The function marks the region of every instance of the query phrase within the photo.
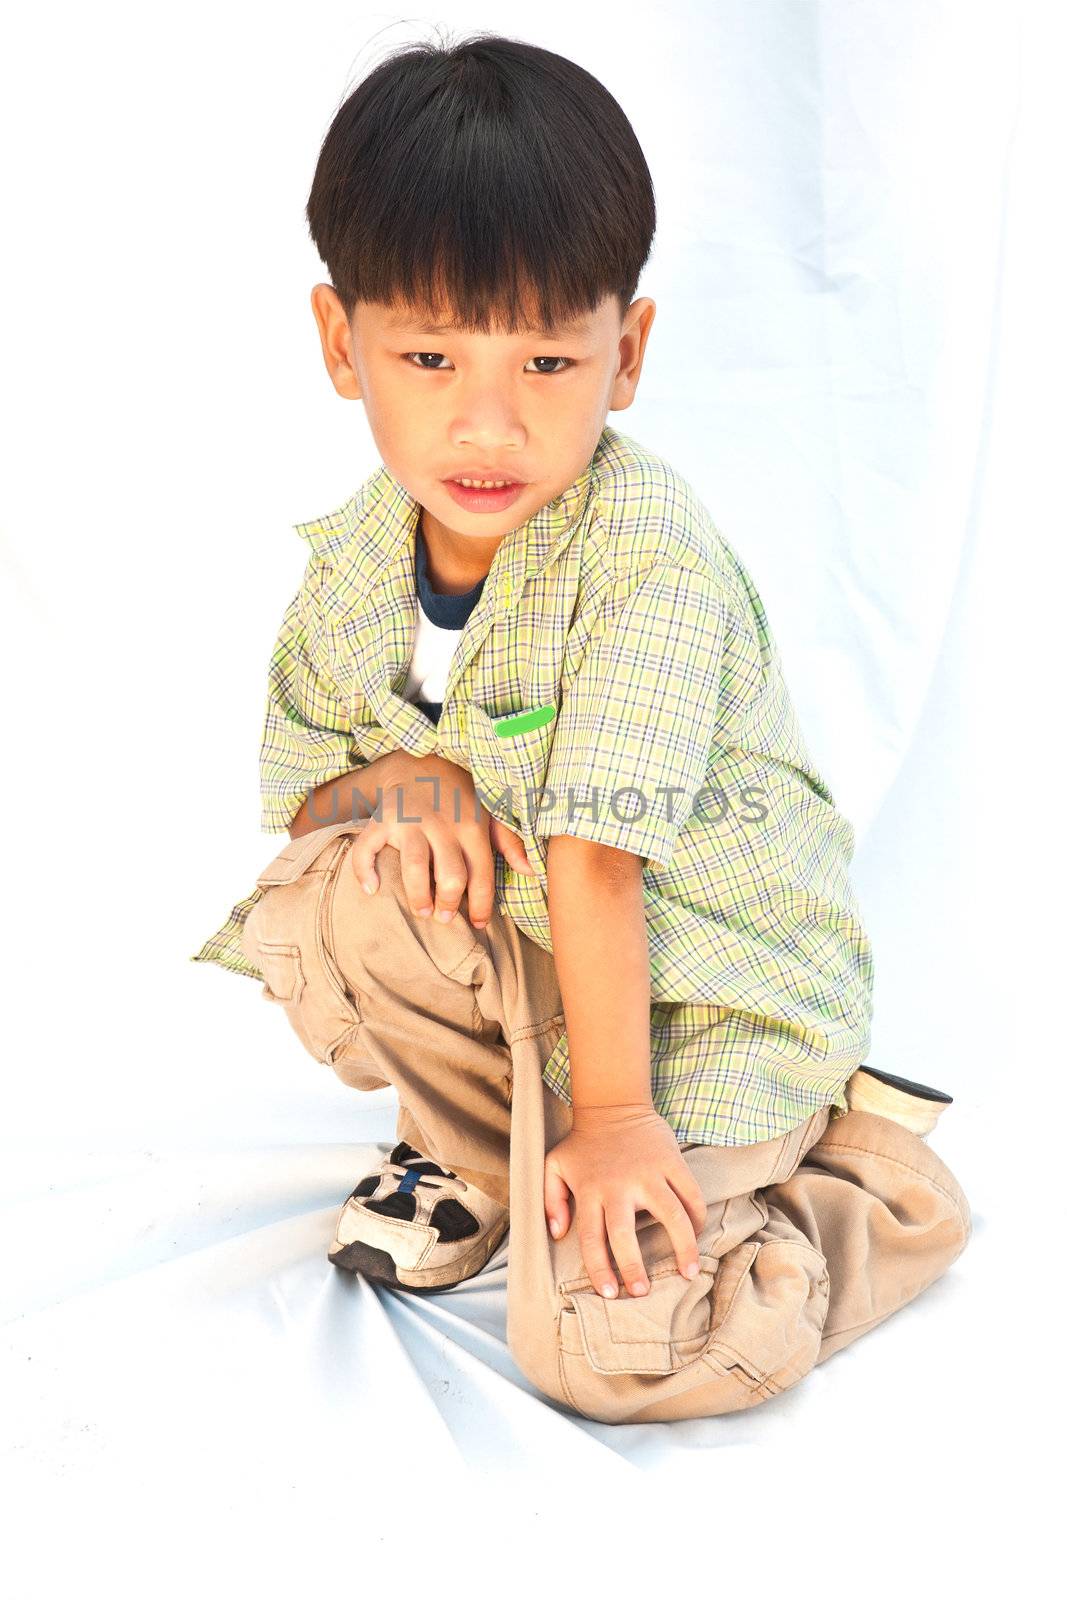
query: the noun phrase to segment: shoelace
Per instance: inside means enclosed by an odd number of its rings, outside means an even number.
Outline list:
[[[382,1163],[382,1172],[398,1176],[401,1181],[401,1192],[409,1192],[419,1183],[425,1183],[428,1188],[441,1189],[445,1187],[445,1182],[433,1182],[435,1175],[465,1191],[468,1187],[467,1183],[457,1176],[450,1177],[435,1163],[429,1162],[428,1158],[413,1158],[407,1163],[397,1163],[387,1160]],[[424,1162],[435,1169],[433,1173],[420,1172],[416,1170],[417,1166]],[[406,1189],[402,1188],[404,1179],[409,1179]]]

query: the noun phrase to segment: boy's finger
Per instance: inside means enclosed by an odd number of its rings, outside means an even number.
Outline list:
[[[597,1205],[592,1213],[593,1221],[588,1215],[584,1223],[579,1213],[579,1238],[582,1256],[587,1272],[596,1291],[609,1298],[616,1297],[618,1290],[618,1284],[611,1266],[604,1233],[603,1214],[601,1207]]]
[[[447,922],[454,916],[467,886],[467,872],[465,856],[453,836],[435,833],[431,846],[433,857],[434,893],[434,914],[438,921]]]
[[[623,1280],[631,1294],[642,1295],[648,1293],[648,1282],[636,1233],[634,1208],[630,1205],[608,1216],[607,1221],[609,1238],[613,1255]]]
[[[430,846],[425,834],[420,826],[412,825],[405,828],[399,848],[402,880],[409,905],[414,913],[421,917],[430,917],[433,911],[433,898],[430,886]]]
[[[672,1173],[667,1179],[686,1207],[695,1231],[699,1235],[706,1226],[708,1208],[699,1184],[687,1166],[684,1172],[677,1180]]]
[[[544,1178],[544,1202],[546,1217],[550,1230],[556,1238],[562,1237],[567,1227],[569,1219],[568,1197],[569,1191],[565,1182],[560,1174],[553,1169],[550,1159],[546,1158]]]
[[[469,845],[469,853],[465,856],[467,871],[467,916],[472,925],[481,928],[487,924],[492,914],[495,892],[495,861],[492,847],[483,834]]]
[[[496,818],[492,818],[490,825],[490,836],[495,847],[505,858],[513,869],[530,874],[536,875],[536,870],[530,862],[521,836],[503,824]]]
[[[685,1278],[694,1278],[699,1270],[699,1250],[693,1222],[686,1206],[665,1180],[661,1198],[649,1208],[666,1229],[675,1252],[679,1271]]]
[[[375,869],[375,857],[386,842],[381,824],[369,822],[352,845],[349,852],[349,860],[358,882],[367,893],[374,893],[381,884]]]

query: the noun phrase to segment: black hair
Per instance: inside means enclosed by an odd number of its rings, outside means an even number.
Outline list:
[[[449,314],[464,331],[548,329],[592,313],[607,294],[617,296],[621,318],[632,301],[650,250],[657,220],[651,176],[633,128],[617,101],[591,73],[558,54],[519,40],[481,32],[452,45],[404,44],[390,54],[344,99],[323,140],[306,209],[307,225],[348,317],[360,300],[427,311],[435,322]]]

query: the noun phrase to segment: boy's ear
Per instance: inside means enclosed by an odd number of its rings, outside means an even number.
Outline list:
[[[319,283],[314,286],[311,295],[311,306],[318,330],[326,369],[338,394],[345,398],[362,399],[360,384],[352,356],[352,336],[350,324],[339,297],[331,284]]]
[[[649,332],[656,313],[656,302],[648,297],[641,297],[633,302],[624,317],[619,346],[619,364],[608,409],[619,410],[627,408],[634,399],[641,372]]]

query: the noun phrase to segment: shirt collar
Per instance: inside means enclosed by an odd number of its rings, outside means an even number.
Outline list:
[[[580,522],[597,481],[596,460],[604,446],[603,432],[595,454],[574,482],[501,540],[486,578],[493,601],[502,588],[516,593],[526,581],[538,575],[559,554]],[[383,464],[370,478],[359,521],[360,543],[367,556],[367,572],[375,579],[399,561],[408,562],[420,510],[419,502]],[[356,501],[349,502],[350,514],[355,512]]]
[[[426,755],[437,747],[438,729],[400,690],[401,674],[413,640],[417,612],[413,558],[419,503],[383,464],[333,519],[329,541],[337,550],[338,566],[328,603],[335,611],[337,658],[331,663],[338,682],[355,682],[380,723],[413,755]],[[595,464],[608,443],[605,430],[590,461],[571,485],[503,539],[496,551],[477,605],[460,636],[451,670],[461,673],[482,644],[497,614],[516,605],[525,582],[545,570],[575,534],[599,482]],[[319,525],[298,525],[307,534]]]

